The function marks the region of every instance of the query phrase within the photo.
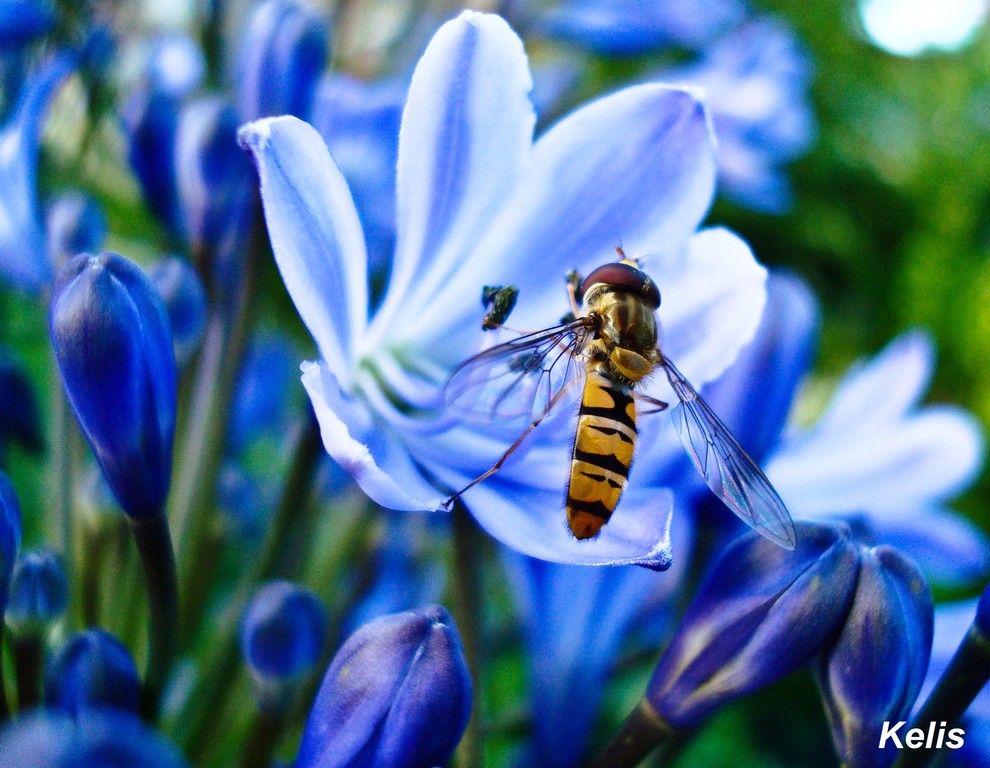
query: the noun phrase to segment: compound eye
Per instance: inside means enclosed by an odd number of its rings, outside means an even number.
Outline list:
[[[659,289],[655,282],[641,270],[629,264],[621,262],[617,262],[604,265],[592,271],[581,285],[581,295],[585,295],[593,284],[605,284],[617,289],[629,291],[640,296],[654,309],[660,307],[661,299]]]

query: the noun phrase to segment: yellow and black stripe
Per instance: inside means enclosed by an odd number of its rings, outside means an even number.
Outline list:
[[[597,372],[589,371],[583,392],[573,450],[566,505],[569,526],[575,537],[581,539],[593,538],[610,519],[625,486],[632,461],[636,438],[635,403],[629,388]]]

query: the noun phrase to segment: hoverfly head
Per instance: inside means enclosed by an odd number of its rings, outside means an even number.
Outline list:
[[[648,275],[639,268],[637,262],[623,257],[621,261],[607,264],[599,267],[592,271],[581,285],[581,295],[586,296],[591,288],[599,283],[607,289],[626,291],[633,293],[639,296],[654,310],[660,306],[661,298],[658,286]],[[618,247],[617,252],[624,257],[624,252]]]

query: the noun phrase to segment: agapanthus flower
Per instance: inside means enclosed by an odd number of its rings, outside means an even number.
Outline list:
[[[553,326],[568,309],[563,278],[572,267],[584,273],[613,258],[620,239],[627,252],[651,254],[645,267],[662,289],[663,349],[696,386],[719,375],[755,331],[764,300],[765,273],[742,241],[722,228],[696,232],[713,196],[715,164],[708,114],[694,91],[654,84],[625,89],[584,106],[533,141],[534,113],[527,94],[532,84],[521,42],[500,18],[468,11],[439,30],[415,70],[403,115],[398,154],[396,243],[389,284],[377,310],[368,318],[367,252],[362,227],[346,183],[316,131],[292,117],[263,120],[242,129],[241,140],[258,167],[268,229],[282,278],[319,348],[321,361],[304,365],[303,379],[321,426],[325,448],[375,501],[386,507],[411,510],[439,509],[447,497],[489,467],[522,430],[515,424],[472,426],[439,407],[439,387],[452,367],[482,347],[480,291],[484,285],[516,285],[522,296],[509,324],[526,330]],[[670,564],[664,496],[635,471],[621,507],[604,534],[592,543],[571,540],[553,511],[560,507],[573,424],[570,412],[547,420],[497,475],[464,496],[467,506],[488,532],[518,550],[546,559],[591,563],[643,562],[660,567]],[[640,456],[648,451],[666,415],[642,420]]]
[[[36,177],[40,139],[45,113],[58,88],[73,69],[73,60],[64,54],[53,58],[31,75],[22,92],[19,104],[7,125],[0,129],[0,280],[26,291],[38,292],[52,277],[52,267],[46,255],[46,243],[39,203]]]
[[[977,527],[947,507],[947,503],[972,483],[984,461],[984,437],[974,417],[959,406],[945,404],[919,405],[933,368],[933,346],[928,336],[917,330],[901,335],[872,360],[855,365],[839,382],[824,412],[811,427],[788,429],[767,460],[766,471],[795,517],[813,518],[836,517],[850,521],[861,540],[891,544],[915,559],[931,579],[947,583],[964,583],[987,572],[990,548]]]
[[[668,0],[664,2],[642,2],[638,0],[564,0],[540,19],[538,29],[551,36],[572,41],[597,52],[608,55],[634,55],[649,52],[665,45],[700,46],[742,19],[747,11],[744,0]]]
[[[747,23],[710,46],[697,61],[674,69],[665,70],[662,76],[671,82],[681,82],[703,88],[711,111],[718,143],[720,192],[742,205],[761,211],[781,212],[790,207],[792,196],[789,180],[782,167],[806,152],[814,139],[815,123],[808,95],[813,69],[809,55],[791,29],[784,22],[770,18],[760,18]]]

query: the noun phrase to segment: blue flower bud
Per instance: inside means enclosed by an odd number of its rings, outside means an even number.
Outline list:
[[[846,614],[856,581],[858,555],[844,526],[798,523],[797,549],[789,553],[756,534],[747,534],[734,541],[718,559],[688,609],[648,684],[646,699],[665,724],[675,729],[689,728],[723,704],[770,684],[809,661],[838,630]]]
[[[174,162],[180,100],[170,93],[148,88],[136,93],[127,103],[123,119],[129,142],[128,159],[141,188],[144,200],[149,209],[161,221],[175,243],[185,242],[185,238],[177,188],[177,180]]]
[[[93,710],[73,717],[64,713],[45,711],[22,716],[0,733],[0,768],[116,768],[120,766],[131,768],[187,768],[188,764],[177,749],[162,736],[146,726],[135,716],[111,710]]]
[[[65,391],[104,474],[124,512],[134,518],[153,516],[162,510],[169,487],[176,408],[176,376],[173,350],[165,307],[151,283],[139,267],[119,255],[106,253],[95,256],[83,254],[70,261],[61,271],[56,282],[50,310],[51,337]]]
[[[32,385],[23,366],[8,350],[0,347],[0,452],[9,439],[13,439],[30,452],[39,452],[43,446],[43,438],[36,399]]]
[[[471,708],[472,688],[460,640],[449,614],[443,607],[436,605],[378,618],[359,629],[343,644],[328,668],[303,733],[296,768],[333,768],[356,765],[389,765],[397,768],[446,765],[467,726]]]
[[[3,615],[7,603],[14,566],[16,561],[21,541],[21,519],[19,503],[13,486],[5,473],[0,470],[0,615]]]
[[[52,30],[56,21],[56,11],[53,3],[48,0],[0,0],[0,49],[14,48],[24,45]]]
[[[262,586],[249,604],[242,620],[241,633],[241,651],[255,683],[256,698],[262,710],[273,714],[284,711],[291,703],[291,696],[296,686],[314,666],[320,658],[328,638],[329,616],[326,608],[320,598],[308,588],[286,581],[275,581]]]
[[[206,71],[206,64],[201,48],[188,35],[177,33],[169,33],[156,38],[151,44],[145,72],[146,81],[152,90],[179,98],[183,98],[197,89],[202,82]]]
[[[257,7],[242,38],[238,66],[238,110],[242,121],[252,121],[263,117],[287,114],[308,117],[316,85],[327,60],[330,34],[327,20],[301,5],[289,0],[268,0]]]
[[[46,212],[46,224],[48,253],[55,267],[59,268],[71,258],[81,253],[98,251],[102,246],[107,234],[107,224],[102,208],[94,199],[80,192],[70,192],[61,195],[50,203]]]
[[[48,630],[66,611],[69,598],[67,578],[59,558],[53,550],[45,548],[26,552],[16,561],[12,577],[9,601],[5,620],[15,637],[44,637]]]
[[[205,290],[197,272],[192,265],[180,257],[170,256],[159,261],[150,271],[149,276],[165,305],[172,335],[177,367],[181,370],[188,364],[201,342],[207,319],[207,299]]]
[[[891,723],[907,720],[925,676],[933,639],[933,604],[928,586],[919,569],[896,550],[886,545],[862,551],[855,594],[840,636],[822,656],[816,672],[832,730],[834,744],[843,764],[852,768],[886,768],[897,756],[896,744],[889,742],[879,749],[885,721]]]
[[[281,334],[271,333],[252,338],[239,372],[228,430],[228,444],[230,451],[236,454],[244,450],[264,434],[282,435],[289,431],[290,395],[298,385],[299,356],[294,349],[291,339]]]
[[[234,109],[220,98],[205,98],[190,102],[181,111],[177,128],[174,162],[183,229],[192,252],[198,256],[216,253],[222,247],[231,248],[230,243],[238,241],[248,230],[255,187],[254,173],[250,161],[237,145],[236,136],[239,119]]]
[[[71,636],[51,656],[46,667],[44,688],[46,706],[77,715],[94,708],[113,708],[138,714],[140,701],[140,683],[136,665],[128,649],[113,635],[101,629],[89,629]]]

